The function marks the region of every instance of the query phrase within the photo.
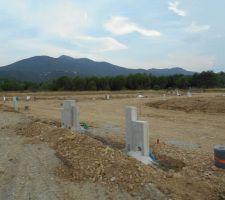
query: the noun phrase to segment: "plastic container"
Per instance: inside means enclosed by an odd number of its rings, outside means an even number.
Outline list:
[[[215,145],[214,148],[214,158],[215,166],[219,168],[225,169],[225,145]]]

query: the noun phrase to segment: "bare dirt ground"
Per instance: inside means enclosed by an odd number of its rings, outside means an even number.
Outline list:
[[[89,200],[96,199],[133,199],[128,193],[120,191],[108,191],[108,189],[97,183],[83,182],[75,183],[61,178],[55,175],[55,167],[62,165],[62,161],[55,155],[55,151],[50,148],[46,143],[40,142],[36,142],[34,143],[17,134],[15,129],[18,128],[18,124],[21,123],[26,127],[31,122],[25,116],[17,113],[0,112],[0,122],[1,126],[0,133],[0,199],[5,200],[22,200],[26,199],[29,200],[35,199],[44,200],[70,200],[85,199]],[[31,130],[30,128],[25,130]]]
[[[218,96],[213,98],[207,97],[203,97],[183,98],[175,98],[167,100],[162,100],[154,102],[147,103],[147,106],[163,109],[176,110],[188,112],[196,112],[215,113],[225,113],[225,97],[223,96]]]
[[[166,101],[162,101],[163,99],[162,93],[152,92],[146,92],[147,98],[140,99],[136,98],[137,93],[112,93],[112,100],[107,101],[103,100],[104,94],[90,93],[54,93],[54,97],[49,93],[35,94],[36,99],[40,98],[40,100],[26,102],[23,100],[20,102],[21,112],[26,114],[28,116],[33,116],[42,119],[60,121],[60,109],[64,99],[74,99],[78,101],[78,105],[80,109],[80,119],[93,127],[95,133],[105,137],[116,135],[122,139],[124,138],[124,133],[125,121],[124,114],[126,106],[137,106],[140,120],[148,120],[150,127],[150,139],[153,144],[158,138],[163,142],[179,145],[180,147],[187,148],[201,148],[201,150],[212,153],[212,149],[215,144],[218,144],[225,140],[225,136],[224,132],[225,128],[224,117],[225,119],[225,113],[221,112],[224,108],[224,98],[221,93],[194,93],[192,98],[184,97],[185,96],[178,97],[167,94]],[[162,102],[162,105],[167,104],[175,108],[170,109],[151,107],[147,104],[158,104],[158,102]],[[217,112],[202,112],[200,109],[203,99],[206,108]],[[24,111],[25,104],[29,106],[30,110]],[[12,101],[6,101],[8,106],[12,105]],[[185,110],[179,108],[182,104]],[[188,107],[189,112],[185,111]],[[196,101],[196,99],[200,99],[200,101]]]
[[[20,103],[21,112],[27,117],[33,117],[40,122],[34,122],[25,127],[21,125],[22,132],[24,133],[26,129],[33,130],[27,134],[30,139],[27,139],[30,144],[35,144],[35,141],[40,141],[48,143],[57,152],[59,152],[58,156],[63,164],[55,171],[57,175],[73,182],[83,182],[84,177],[91,182],[98,183],[102,186],[112,188],[121,188],[128,194],[135,197],[146,198],[147,192],[143,192],[144,196],[140,195],[140,186],[144,186],[149,182],[153,184],[169,198],[174,199],[225,199],[225,171],[213,167],[213,146],[216,144],[225,144],[225,122],[224,124],[225,115],[223,111],[225,98],[221,93],[209,92],[211,93],[195,93],[189,98],[184,96],[178,97],[171,95],[166,95],[166,101],[163,96],[163,92],[154,92],[150,91],[145,93],[147,98],[140,99],[136,98],[137,93],[133,92],[124,93],[111,93],[112,99],[107,101],[103,99],[105,93],[47,93],[35,94],[36,100],[27,102],[23,100]],[[150,145],[160,163],[158,167],[150,167],[146,168],[138,162],[137,165],[140,169],[140,174],[135,174],[138,168],[132,167],[135,161],[132,161],[120,154],[120,150],[124,147],[124,128],[125,122],[124,115],[125,107],[129,105],[137,106],[140,119],[148,121],[150,125]],[[53,136],[51,130],[40,132],[36,132],[40,127],[49,126],[58,126],[60,119],[60,108],[64,99],[76,99],[81,112],[81,121],[85,122],[91,126],[91,133],[106,139],[111,146],[109,155],[102,154],[98,157],[98,152],[105,151],[106,147],[94,140],[90,140],[89,143],[84,145],[83,150],[77,141],[83,142],[82,137],[76,138],[72,136],[63,135],[60,142],[59,140],[62,129],[58,134],[58,139],[52,141]],[[109,178],[105,172],[110,168],[104,161],[112,152],[116,159],[115,163],[120,166],[114,169],[123,172],[124,177],[118,173],[118,177],[114,174]],[[84,157],[88,160],[96,159],[96,163],[88,168],[88,164],[81,159]],[[100,167],[99,177],[87,172]],[[11,106],[12,102],[8,100],[1,109],[11,110],[6,105]],[[160,144],[156,146],[155,141],[160,138]],[[147,174],[145,179],[141,178],[141,173]],[[29,105],[29,110],[23,110],[25,105]],[[76,173],[77,169],[82,174],[81,178]],[[130,179],[126,170],[132,175]],[[131,163],[126,168],[126,162]],[[78,167],[77,160],[81,160]],[[57,129],[52,132],[57,133]],[[97,148],[92,149],[92,145]],[[138,177],[136,182],[134,177]],[[90,152],[86,149],[91,148]],[[15,95],[10,93],[10,96]]]

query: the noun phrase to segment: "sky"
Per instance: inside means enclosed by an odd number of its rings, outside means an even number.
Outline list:
[[[25,58],[40,55],[46,55],[54,57],[58,57],[61,55],[67,55],[76,58],[86,57],[98,61],[106,61],[118,65],[130,68],[160,68],[181,67],[188,70],[200,72],[204,70],[225,71],[225,0],[111,0],[9,0],[0,0],[0,67]]]

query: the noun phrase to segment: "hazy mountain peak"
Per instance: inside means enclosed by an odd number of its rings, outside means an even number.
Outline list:
[[[75,59],[71,57],[66,55],[62,55],[57,58],[58,59]]]
[[[144,73],[159,76],[164,75],[162,76],[178,74],[190,75],[194,74],[181,68],[161,69],[148,69],[150,70],[142,69],[130,69],[122,67],[105,62],[97,62],[87,58],[73,58],[69,56],[63,55],[61,57],[55,58],[47,56],[37,56],[25,59],[3,67],[0,67],[0,77],[7,78],[15,78],[19,80],[43,81],[44,81],[60,77],[61,76],[107,76],[126,75],[138,73]]]

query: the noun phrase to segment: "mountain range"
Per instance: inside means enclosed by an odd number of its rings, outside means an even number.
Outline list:
[[[142,73],[151,74],[157,76],[164,76],[178,74],[188,75],[192,75],[193,72],[185,70],[179,67],[170,68],[164,69],[154,69],[156,68],[148,69],[131,69],[115,65],[105,62],[98,62],[91,60],[87,58],[73,58],[68,56],[62,55],[61,57],[55,58],[47,56],[37,56],[21,60],[12,64],[0,67],[0,78],[14,78],[12,79],[31,81],[40,82],[49,80],[57,78],[61,76],[71,76],[69,77],[78,76],[106,76],[127,75],[131,74]]]

